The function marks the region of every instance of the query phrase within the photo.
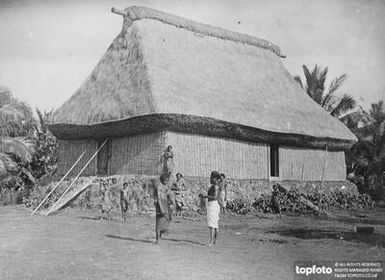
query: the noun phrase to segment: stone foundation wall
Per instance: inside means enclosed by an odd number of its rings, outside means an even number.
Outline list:
[[[130,207],[131,211],[153,211],[153,192],[150,186],[150,180],[154,178],[158,180],[158,176],[122,175],[123,176],[93,177],[93,183],[90,187],[69,203],[69,207],[90,208],[96,208],[100,207],[102,197],[100,190],[100,186],[103,182],[107,182],[112,195],[113,208],[119,212],[120,206],[120,189],[124,182],[128,183],[131,190],[131,196]],[[236,198],[241,198],[248,201],[253,201],[262,194],[267,194],[271,193],[271,187],[275,181],[261,180],[228,180],[228,200],[232,200]],[[347,181],[335,182],[311,182],[289,181],[279,181],[281,185],[289,189],[294,187],[304,192],[311,192],[317,190],[320,192],[328,193],[339,190],[343,190],[354,193],[358,193],[355,185]],[[197,211],[199,206],[199,194],[207,192],[209,185],[209,179],[197,177],[185,177],[185,188],[182,192],[187,208],[192,211]],[[57,182],[52,182],[45,186],[39,186],[32,191],[30,198],[32,202],[31,207],[38,204],[48,193]],[[48,207],[54,203],[70,182],[65,182],[58,189],[44,207]],[[84,179],[79,178],[79,183]]]

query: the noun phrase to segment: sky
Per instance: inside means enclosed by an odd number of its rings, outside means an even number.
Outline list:
[[[355,97],[362,106],[367,109],[371,103],[385,100],[385,0],[237,0],[140,0],[134,1],[112,0],[0,0],[0,85],[9,88],[18,99],[28,102],[32,107],[47,110],[58,107],[73,94],[90,73],[121,29],[122,17],[110,12],[112,6],[121,9],[133,5],[147,6],[201,22],[266,39],[278,45],[286,57],[282,62],[292,75],[303,75],[302,64],[311,68],[316,64],[329,68],[329,80],[346,73],[348,77],[340,91],[340,95],[347,93]]]

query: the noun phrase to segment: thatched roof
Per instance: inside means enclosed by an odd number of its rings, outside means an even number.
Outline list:
[[[126,135],[147,130],[143,125],[147,125],[146,116],[155,120],[154,129],[185,130],[195,133],[209,134],[214,129],[194,129],[192,124],[204,119],[212,124],[224,123],[226,125],[217,127],[217,135],[255,140],[255,135],[240,136],[240,128],[264,134],[271,133],[270,141],[295,137],[299,143],[303,137],[331,144],[341,143],[345,149],[356,140],[355,136],[341,123],[326,112],[303,92],[281,62],[281,53],[278,47],[265,40],[188,20],[172,15],[141,7],[130,7],[125,10],[123,29],[113,42],[90,75],[73,96],[54,113],[51,129],[59,138],[79,138],[105,137],[105,130],[100,127],[111,127],[112,135]],[[126,123],[125,131],[115,131],[120,123]],[[163,118],[172,119],[173,123],[156,121]],[[234,127],[233,131],[225,130],[227,126]],[[182,119],[188,122],[180,125]]]

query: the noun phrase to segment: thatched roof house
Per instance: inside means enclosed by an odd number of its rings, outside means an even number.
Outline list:
[[[161,172],[161,157],[165,146],[172,145],[175,153],[174,164],[175,170],[192,176],[207,176],[212,169],[219,169],[234,178],[264,178],[277,177],[296,180],[344,180],[345,176],[344,150],[350,147],[357,139],[343,124],[328,114],[303,92],[281,62],[282,55],[279,47],[265,40],[196,22],[148,8],[132,6],[123,11],[123,28],[89,76],[73,96],[54,113],[51,130],[61,141],[61,153],[59,168],[64,173],[85,148],[90,156],[105,138],[109,138],[109,143],[98,156],[97,160],[86,170],[88,174],[106,174],[129,173],[156,174]]]

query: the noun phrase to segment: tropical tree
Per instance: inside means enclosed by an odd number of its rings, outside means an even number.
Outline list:
[[[38,120],[36,127],[36,139],[37,139],[31,165],[35,177],[38,178],[56,171],[57,163],[57,150],[58,144],[56,139],[48,129],[48,125],[50,121],[53,112],[53,108],[49,111],[41,111],[38,109],[36,109]]]
[[[17,162],[23,162],[28,163],[32,161],[33,144],[28,137],[33,130],[34,122],[32,111],[30,107],[25,103],[16,100],[8,89],[1,87],[0,90],[0,178],[4,178],[12,174],[18,173]],[[30,173],[26,176],[30,177]]]
[[[33,133],[36,121],[33,116],[33,112],[30,106],[24,102],[20,101],[13,97],[11,91],[4,87],[0,87],[0,137],[8,136],[9,137],[27,137],[32,133]]]
[[[351,95],[345,94],[341,97],[337,97],[337,91],[346,79],[348,77],[344,74],[332,80],[329,86],[327,88],[326,81],[328,72],[328,68],[323,68],[317,65],[310,71],[307,66],[303,65],[303,69],[305,78],[305,82],[303,82],[299,76],[295,76],[294,78],[305,92],[316,102],[321,106],[328,112],[333,116],[339,118],[343,117],[343,115],[356,107],[356,101]]]
[[[49,111],[44,111],[36,110],[38,120],[34,119],[33,112],[29,105],[14,98],[9,90],[4,88],[0,88],[0,183],[0,187],[4,187],[17,189],[22,186],[32,186],[36,180],[46,174],[56,170],[56,155],[57,141],[47,128],[53,110]]]
[[[359,187],[362,192],[370,193],[374,199],[385,199],[385,108],[383,100],[377,103],[373,103],[367,117],[370,119],[368,124],[356,130],[355,133],[359,140],[347,153],[347,166],[350,179]]]

